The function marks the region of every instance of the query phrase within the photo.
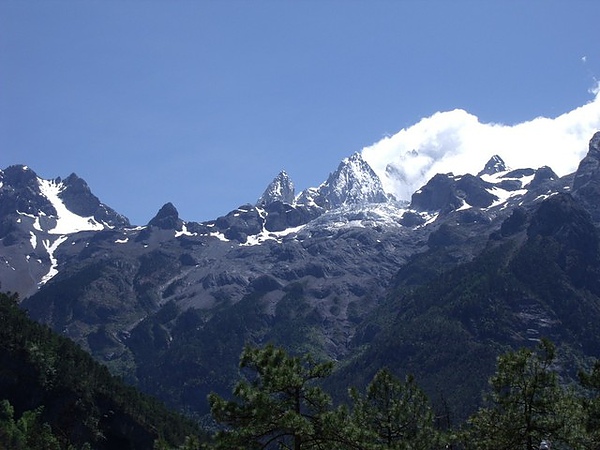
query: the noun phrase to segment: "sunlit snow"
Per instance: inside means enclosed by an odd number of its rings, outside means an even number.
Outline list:
[[[272,240],[279,241],[284,237],[293,234],[297,233],[307,225],[302,225],[300,226],[286,229],[282,231],[276,232],[271,232],[263,228],[262,232],[256,235],[248,236],[246,243],[240,245],[244,246],[252,246],[259,245],[268,240]]]
[[[193,233],[189,231],[188,230],[185,223],[182,226],[182,230],[180,231],[175,230],[175,237],[179,237],[184,235],[187,236],[192,236],[192,237],[197,235],[197,233]]]
[[[46,249],[51,262],[51,266],[48,272],[41,280],[38,284],[38,287],[40,287],[46,283],[58,273],[57,267],[58,263],[57,259],[55,258],[54,253],[61,244],[68,239],[68,236],[60,236],[52,243],[48,240],[42,240],[42,243]]]
[[[226,242],[230,242],[229,241],[222,232],[212,232],[214,233],[210,233],[209,236],[215,237],[222,241]]]
[[[75,214],[68,210],[58,195],[64,187],[61,183],[56,183],[50,180],[45,180],[38,178],[38,181],[41,193],[50,201],[57,213],[56,222],[56,226],[47,232],[51,234],[61,234],[59,235],[74,233],[81,231],[96,231],[104,229],[103,225],[99,223],[92,217],[82,217]]]

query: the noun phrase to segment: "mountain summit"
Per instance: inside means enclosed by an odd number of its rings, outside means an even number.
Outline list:
[[[289,204],[293,204],[295,196],[295,189],[292,181],[284,169],[273,179],[257,202],[257,206],[263,207],[278,201]]]
[[[331,173],[326,181],[317,188],[312,188],[302,192],[296,202],[303,204],[314,203],[328,210],[345,205],[357,205],[371,203],[384,203],[394,198],[384,192],[380,179],[370,166],[359,153],[355,153],[349,157],[343,159],[335,172]]]
[[[478,173],[478,176],[487,175],[493,175],[499,172],[504,172],[508,169],[501,157],[497,155],[493,155],[490,159],[485,165],[483,170]]]

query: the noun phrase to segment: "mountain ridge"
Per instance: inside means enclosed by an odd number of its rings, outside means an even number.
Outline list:
[[[407,335],[394,330],[392,318],[398,316],[408,324],[415,314],[429,314],[425,309],[408,310],[402,302],[389,300],[398,292],[435,283],[439,276],[483,258],[496,247],[555,239],[555,245],[570,249],[555,255],[560,277],[578,293],[578,284],[594,276],[595,260],[575,245],[580,236],[588,236],[587,245],[594,240],[599,217],[595,205],[600,204],[598,143],[600,132],[590,140],[590,151],[576,173],[559,178],[549,167],[510,169],[495,155],[477,175],[437,174],[413,195],[410,202],[398,201],[384,193],[380,180],[358,153],[345,159],[321,186],[293,195],[292,180],[281,171],[255,204],[245,204],[214,220],[199,223],[182,220],[173,204],[164,204],[146,226],[135,227],[116,216],[109,221],[84,222],[87,228],[64,234],[52,233],[59,222],[56,197],[64,184],[63,180],[41,181],[22,167],[10,170],[19,181],[19,188],[1,172],[0,201],[2,240],[1,287],[25,293],[22,305],[32,316],[68,336],[129,381],[178,407],[206,413],[205,397],[209,389],[225,393],[237,370],[237,357],[245,343],[275,342],[298,352],[313,352],[320,357],[352,362],[370,353],[362,347],[372,347],[371,359],[383,351],[385,338]],[[575,224],[561,235],[561,228],[545,230],[539,219],[547,203],[554,205],[548,217],[556,219],[563,209]],[[450,326],[461,336],[471,336],[478,352],[489,352],[485,362],[511,342],[507,339],[490,346],[457,322]],[[84,183],[74,176],[69,183],[89,198]],[[592,269],[578,281],[573,271],[587,265]],[[549,251],[546,247],[530,247],[541,253]],[[76,196],[61,205],[75,204]],[[495,302],[510,301],[500,295]],[[380,308],[393,304],[392,311]]]

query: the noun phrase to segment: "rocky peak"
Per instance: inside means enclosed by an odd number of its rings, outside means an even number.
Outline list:
[[[13,165],[0,172],[0,179],[4,185],[9,185],[15,188],[20,188],[28,186],[33,187],[37,184],[36,181],[37,177],[36,173],[27,166],[23,165]]]
[[[99,199],[93,194],[85,181],[74,173],[61,182],[59,178],[58,180],[63,185],[59,195],[59,196],[67,208],[72,212],[81,216],[93,216],[100,205]]]
[[[459,208],[462,204],[462,200],[456,195],[455,182],[453,173],[447,174],[436,174],[420,189],[412,195],[411,204],[411,208],[422,211],[440,211],[447,212],[451,210]]]
[[[92,192],[85,180],[73,173],[63,180],[59,178],[54,182],[61,185],[60,191],[58,195],[69,211],[82,217],[92,217],[101,223],[107,224],[111,226],[129,226],[130,224],[128,219],[102,203]]]
[[[493,155],[490,159],[485,165],[483,170],[479,172],[477,176],[488,175],[493,175],[497,173],[506,171],[507,167],[501,157],[497,155]]]
[[[275,202],[281,202],[291,204],[293,204],[295,196],[295,189],[292,181],[286,172],[283,170],[273,179],[257,202],[257,206],[263,207]]]
[[[590,141],[589,146],[589,151],[598,154],[600,154],[600,131],[597,131],[593,136]]]
[[[537,187],[549,181],[554,181],[559,178],[557,174],[548,166],[543,166],[535,171],[534,179],[525,187],[528,189],[532,189]]]
[[[152,218],[148,224],[150,226],[155,226],[161,229],[181,229],[183,223],[184,222],[180,220],[178,212],[174,205],[169,202],[162,206],[154,218]]]
[[[41,193],[37,174],[27,166],[23,165],[13,165],[0,172],[0,219],[6,215],[13,214],[17,212],[33,215],[37,215],[41,212],[48,216],[56,214],[56,212],[50,201]]]
[[[573,186],[573,195],[582,202],[589,211],[596,222],[600,222],[600,131],[594,134],[589,143],[589,149],[587,154],[580,163],[574,177]]]
[[[390,197],[384,192],[380,179],[366,161],[362,157],[358,152],[341,162],[336,171],[329,175],[328,180],[318,188],[315,203],[328,209],[350,204],[379,203],[390,201]]]
[[[424,211],[438,211],[444,213],[460,208],[465,204],[479,208],[486,208],[492,205],[498,198],[488,191],[493,185],[478,177],[468,174],[461,176],[455,176],[451,173],[447,174],[437,174],[424,186],[412,195],[411,207],[417,210]]]
[[[587,184],[591,182],[598,182],[600,174],[600,131],[594,134],[589,143],[589,149],[587,154],[580,163],[576,172],[573,184],[573,189],[576,190],[580,189]]]

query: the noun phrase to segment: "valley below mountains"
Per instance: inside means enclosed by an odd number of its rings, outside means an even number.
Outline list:
[[[196,222],[181,219],[174,204],[164,204],[149,223],[140,227],[101,202],[75,173],[64,179],[43,180],[28,166],[12,166],[0,171],[0,289],[20,294],[20,305],[31,317],[70,338],[116,374],[172,407],[198,417],[208,413],[207,395],[212,392],[227,396],[239,374],[238,359],[245,344],[282,346],[293,354],[311,353],[319,359],[337,362],[327,387],[343,402],[349,386],[364,386],[382,366],[401,376],[413,373],[436,407],[460,421],[475,410],[500,354],[519,347],[534,347],[544,336],[555,342],[565,384],[576,377],[577,369],[587,368],[600,354],[600,131],[591,137],[588,153],[575,173],[559,178],[550,167],[509,169],[496,155],[476,174],[438,174],[404,202],[385,192],[379,178],[358,153],[344,159],[320,186],[297,193],[287,172],[279,173],[256,202],[243,205],[212,221]]]

